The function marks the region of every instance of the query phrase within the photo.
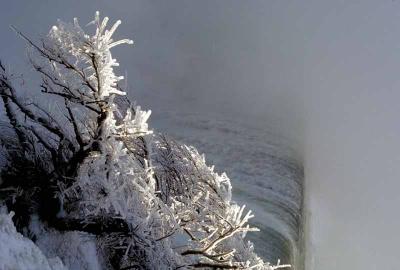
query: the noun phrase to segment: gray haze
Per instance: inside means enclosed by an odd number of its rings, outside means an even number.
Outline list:
[[[0,29],[3,41],[8,42],[0,47],[0,55],[14,65],[21,60],[24,44],[9,28],[8,24],[13,24],[32,37],[47,33],[48,29],[59,18],[65,21],[71,21],[73,17],[78,17],[83,25],[91,20],[96,9],[112,19],[122,18],[123,23],[116,36],[129,37],[136,41],[134,48],[127,46],[118,48],[114,54],[120,62],[123,74],[127,70],[131,95],[142,104],[152,108],[154,113],[158,113],[157,107],[161,102],[167,106],[180,104],[178,110],[211,111],[244,118],[248,115],[255,116],[266,123],[279,122],[279,129],[287,129],[287,123],[296,124],[300,116],[294,95],[298,93],[302,76],[298,71],[302,69],[303,49],[298,48],[298,42],[304,39],[302,31],[293,22],[287,23],[296,11],[295,5],[289,9],[279,1],[183,1],[146,0],[136,1],[127,0],[117,1],[24,1],[18,0],[1,7]]]
[[[369,1],[278,0],[274,1],[210,1],[206,0],[192,1],[64,1],[2,1],[0,12],[0,57],[18,71],[27,71],[23,60],[24,43],[9,30],[8,25],[12,23],[33,37],[45,33],[57,18],[69,21],[75,16],[87,23],[97,9],[111,18],[124,20],[118,35],[136,40],[135,48],[119,48],[115,54],[121,64],[123,74],[127,70],[131,96],[153,111],[156,117],[166,108],[173,106],[178,111],[229,115],[233,118],[247,119],[254,124],[268,126],[289,140],[302,158],[305,166],[307,219],[307,269],[397,269],[400,220],[397,212],[400,202],[398,194],[400,170],[400,122],[398,118],[400,108],[400,2],[391,0]]]

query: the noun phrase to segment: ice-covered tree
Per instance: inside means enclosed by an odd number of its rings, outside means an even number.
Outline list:
[[[204,156],[200,155],[195,148],[184,145],[150,130],[147,123],[150,113],[131,103],[119,83],[123,78],[115,74],[114,69],[119,63],[112,57],[111,48],[121,44],[133,44],[131,40],[126,39],[115,41],[111,38],[121,22],[117,21],[108,29],[108,17],[101,19],[98,12],[90,25],[94,25],[95,31],[92,35],[87,34],[75,19],[70,23],[59,22],[40,43],[36,43],[20,32],[15,30],[29,45],[30,62],[41,78],[40,89],[44,99],[56,103],[58,110],[47,110],[22,96],[17,89],[15,76],[9,73],[0,61],[0,93],[7,122],[1,137],[3,162],[2,177],[0,184],[0,202],[15,213],[14,220],[18,230],[39,243],[44,231],[51,234],[75,231],[85,233],[97,248],[97,255],[105,268],[116,269],[274,269],[288,267],[284,265],[271,266],[255,254],[251,243],[245,241],[245,233],[258,230],[247,223],[254,215],[232,201],[230,180],[225,174],[219,175],[206,165]]]

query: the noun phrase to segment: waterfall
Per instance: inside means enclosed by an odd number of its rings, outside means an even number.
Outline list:
[[[156,129],[185,143],[196,146],[200,152],[204,153],[208,164],[214,164],[217,172],[226,172],[232,181],[233,191],[233,199],[241,204],[245,204],[254,211],[256,217],[250,222],[262,231],[248,234],[248,238],[254,243],[256,252],[266,260],[275,264],[279,258],[282,263],[290,263],[295,270],[303,269],[302,238],[303,169],[295,155],[282,138],[272,133],[270,129],[251,126],[250,124],[231,119],[217,119],[211,116],[165,112],[152,118],[153,125]]]

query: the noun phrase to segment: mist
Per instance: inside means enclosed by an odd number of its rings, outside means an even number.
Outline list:
[[[400,198],[397,194],[400,172],[399,114],[400,86],[400,3],[396,1],[244,1],[167,1],[25,1],[18,0],[2,4],[0,12],[1,59],[17,72],[23,72],[30,80],[30,71],[24,58],[25,44],[9,27],[11,23],[34,39],[43,34],[59,19],[68,21],[77,16],[84,26],[97,10],[114,20],[121,18],[123,23],[117,35],[135,40],[134,48],[125,46],[114,53],[121,66],[120,73],[127,73],[129,93],[140,105],[153,110],[153,118],[161,117],[164,110],[236,118],[258,126],[266,126],[288,140],[289,146],[294,148],[305,167],[306,243],[306,269],[336,269],[342,266],[346,269],[397,269],[400,218],[396,216]]]
[[[297,39],[303,39],[300,29],[295,29],[294,21],[289,24],[284,21],[293,17],[296,7],[289,7],[280,1],[254,1],[250,2],[236,1],[167,1],[115,1],[44,1],[36,2],[19,0],[8,4],[2,11],[0,30],[3,38],[8,44],[0,49],[1,55],[19,71],[27,64],[22,62],[25,43],[10,30],[9,25],[12,24],[33,38],[46,34],[49,28],[58,19],[69,21],[76,16],[84,26],[97,9],[112,19],[122,18],[123,24],[117,35],[131,37],[135,42],[134,48],[126,46],[115,52],[115,57],[120,60],[122,73],[127,73],[131,96],[144,106],[151,107],[156,116],[163,106],[180,106],[175,109],[203,113],[209,111],[244,119],[250,117],[269,125],[274,122],[277,129],[286,131],[299,124],[300,114],[296,96],[300,93],[301,72],[303,54],[297,43]]]
[[[342,266],[347,269],[395,269],[399,266],[396,251],[400,238],[399,232],[400,218],[395,214],[400,201],[396,194],[399,187],[399,137],[400,133],[399,120],[399,80],[398,71],[400,67],[399,49],[400,11],[399,3],[389,1],[371,2],[362,1],[358,3],[335,5],[330,14],[326,14],[311,39],[305,67],[307,74],[305,82],[308,89],[307,100],[306,130],[304,150],[306,196],[308,207],[309,240],[312,244],[308,245],[309,262],[308,269],[334,269]]]

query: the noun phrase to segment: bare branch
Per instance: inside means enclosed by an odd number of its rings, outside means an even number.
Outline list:
[[[69,100],[65,99],[65,105],[69,114],[73,128],[75,133],[75,137],[77,141],[81,148],[83,148],[86,144],[84,141],[80,132],[79,129],[76,119],[68,103],[68,101]]]
[[[52,133],[56,135],[61,139],[66,138],[62,130],[52,124],[52,121],[40,116],[38,116],[30,110],[23,104],[20,101],[17,97],[14,89],[8,81],[6,77],[3,75],[0,79],[1,84],[2,83],[3,87],[2,92],[8,96],[15,105],[28,117],[33,121],[38,123]],[[9,89],[9,94],[5,93],[6,88],[8,91]]]

